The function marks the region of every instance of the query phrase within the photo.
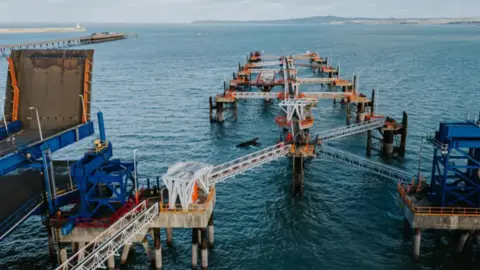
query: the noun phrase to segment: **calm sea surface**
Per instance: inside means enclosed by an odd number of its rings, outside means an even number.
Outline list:
[[[409,113],[410,121],[406,159],[402,161],[384,161],[375,156],[374,160],[388,163],[413,173],[417,170],[420,137],[436,129],[439,121],[466,119],[468,114],[476,114],[480,108],[480,26],[428,26],[406,25],[378,26],[249,25],[119,26],[87,26],[89,32],[104,31],[136,31],[140,38],[80,47],[94,48],[93,109],[105,112],[107,138],[113,142],[115,157],[131,158],[133,149],[138,148],[141,161],[138,174],[147,177],[161,176],[175,162],[191,160],[219,164],[256,150],[233,148],[237,143],[257,136],[263,147],[275,144],[280,133],[273,120],[280,110],[277,104],[265,104],[261,101],[239,102],[239,121],[215,125],[210,124],[208,114],[208,97],[220,93],[225,75],[229,78],[247,52],[263,49],[266,53],[281,55],[315,51],[340,63],[342,77],[351,77],[354,72],[359,72],[361,91],[368,94],[373,87],[379,91],[379,113],[400,119],[403,109]],[[412,263],[409,257],[411,245],[402,239],[403,218],[395,203],[396,183],[357,169],[321,157],[305,164],[305,195],[301,198],[291,197],[291,163],[286,159],[267,165],[218,185],[215,219],[216,247],[209,255],[210,269],[458,269],[452,258],[450,248],[435,249],[433,235],[423,234],[421,263]],[[32,217],[0,244],[0,269],[49,269],[46,231],[40,224],[40,217]],[[164,269],[188,269],[191,264],[191,230],[174,229],[174,248],[164,248]],[[314,113],[317,120],[312,132],[345,125],[345,112],[341,105],[334,107],[330,101],[322,101]],[[83,35],[78,33],[0,35],[0,44]],[[366,135],[358,135],[336,141],[333,146],[360,155],[365,155]],[[150,264],[140,245],[131,256],[127,269],[149,269]],[[80,158],[92,139],[88,139],[56,154],[56,158]],[[426,175],[430,171],[432,147],[426,146],[422,160],[422,170]],[[4,87],[7,70],[6,61],[0,61],[0,86]],[[312,76],[311,71],[303,68],[298,76]],[[312,86],[305,86],[304,91],[322,91]],[[469,267],[478,266],[475,259]]]

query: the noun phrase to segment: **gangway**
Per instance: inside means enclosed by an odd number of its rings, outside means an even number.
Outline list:
[[[214,167],[208,176],[210,184],[214,184],[222,181],[227,178],[235,176],[255,167],[260,166],[263,164],[271,162],[286,155],[290,149],[290,145],[285,145],[283,142],[278,144],[261,150],[239,158]]]
[[[347,126],[324,131],[318,134],[317,144],[321,144],[328,141],[345,137],[371,130],[383,127],[385,123],[385,118],[375,118],[375,119],[363,122],[362,122]]]
[[[254,67],[261,67],[274,66],[278,66],[282,65],[283,61],[265,61],[267,62],[252,63],[248,64],[248,66],[249,68]]]
[[[210,191],[210,187],[226,179],[243,173],[247,170],[254,168],[273,161],[287,155],[291,145],[285,145],[283,142],[275,145],[252,153],[228,162],[215,166],[209,164],[194,162],[180,162],[170,166],[167,172],[162,178],[168,190],[169,195],[170,209],[176,208],[175,203],[178,199],[183,210],[187,210],[192,202],[193,204],[192,196],[195,186],[200,187],[207,195]]]
[[[351,165],[361,168],[365,170],[376,174],[396,181],[402,183],[408,183],[412,180],[417,178],[417,176],[403,171],[387,165],[380,164],[353,154],[342,151],[335,148],[323,145],[318,148],[320,154],[322,154],[335,160],[344,162]]]
[[[104,262],[111,256],[115,255],[120,248],[126,243],[130,243],[135,236],[147,233],[148,227],[159,212],[158,202],[148,207],[146,201],[143,201],[108,228],[87,245],[81,249],[58,267],[57,270],[78,269],[86,270],[89,269],[96,269],[102,267]]]

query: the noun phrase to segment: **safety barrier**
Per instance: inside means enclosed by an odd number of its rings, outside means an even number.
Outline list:
[[[480,208],[451,207],[417,206],[413,203],[408,194],[407,190],[405,190],[405,184],[399,183],[397,185],[400,196],[406,205],[411,211],[414,215],[421,216],[456,216],[475,217],[480,216]],[[411,187],[409,188],[415,189],[415,187]]]

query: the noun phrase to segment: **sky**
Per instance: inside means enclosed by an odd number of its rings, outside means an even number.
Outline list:
[[[5,23],[32,22],[114,22],[137,23],[186,23],[197,20],[264,20],[334,15],[345,17],[396,17],[400,18],[413,17],[467,17],[480,16],[480,0],[0,0],[0,22]]]

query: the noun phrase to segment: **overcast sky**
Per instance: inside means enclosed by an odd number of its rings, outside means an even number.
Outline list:
[[[223,20],[252,20],[290,18],[332,15],[350,17],[356,16],[367,17],[461,17],[480,16],[480,0],[0,0],[0,22],[30,22],[35,21],[46,22],[159,22],[180,23],[206,19]]]

